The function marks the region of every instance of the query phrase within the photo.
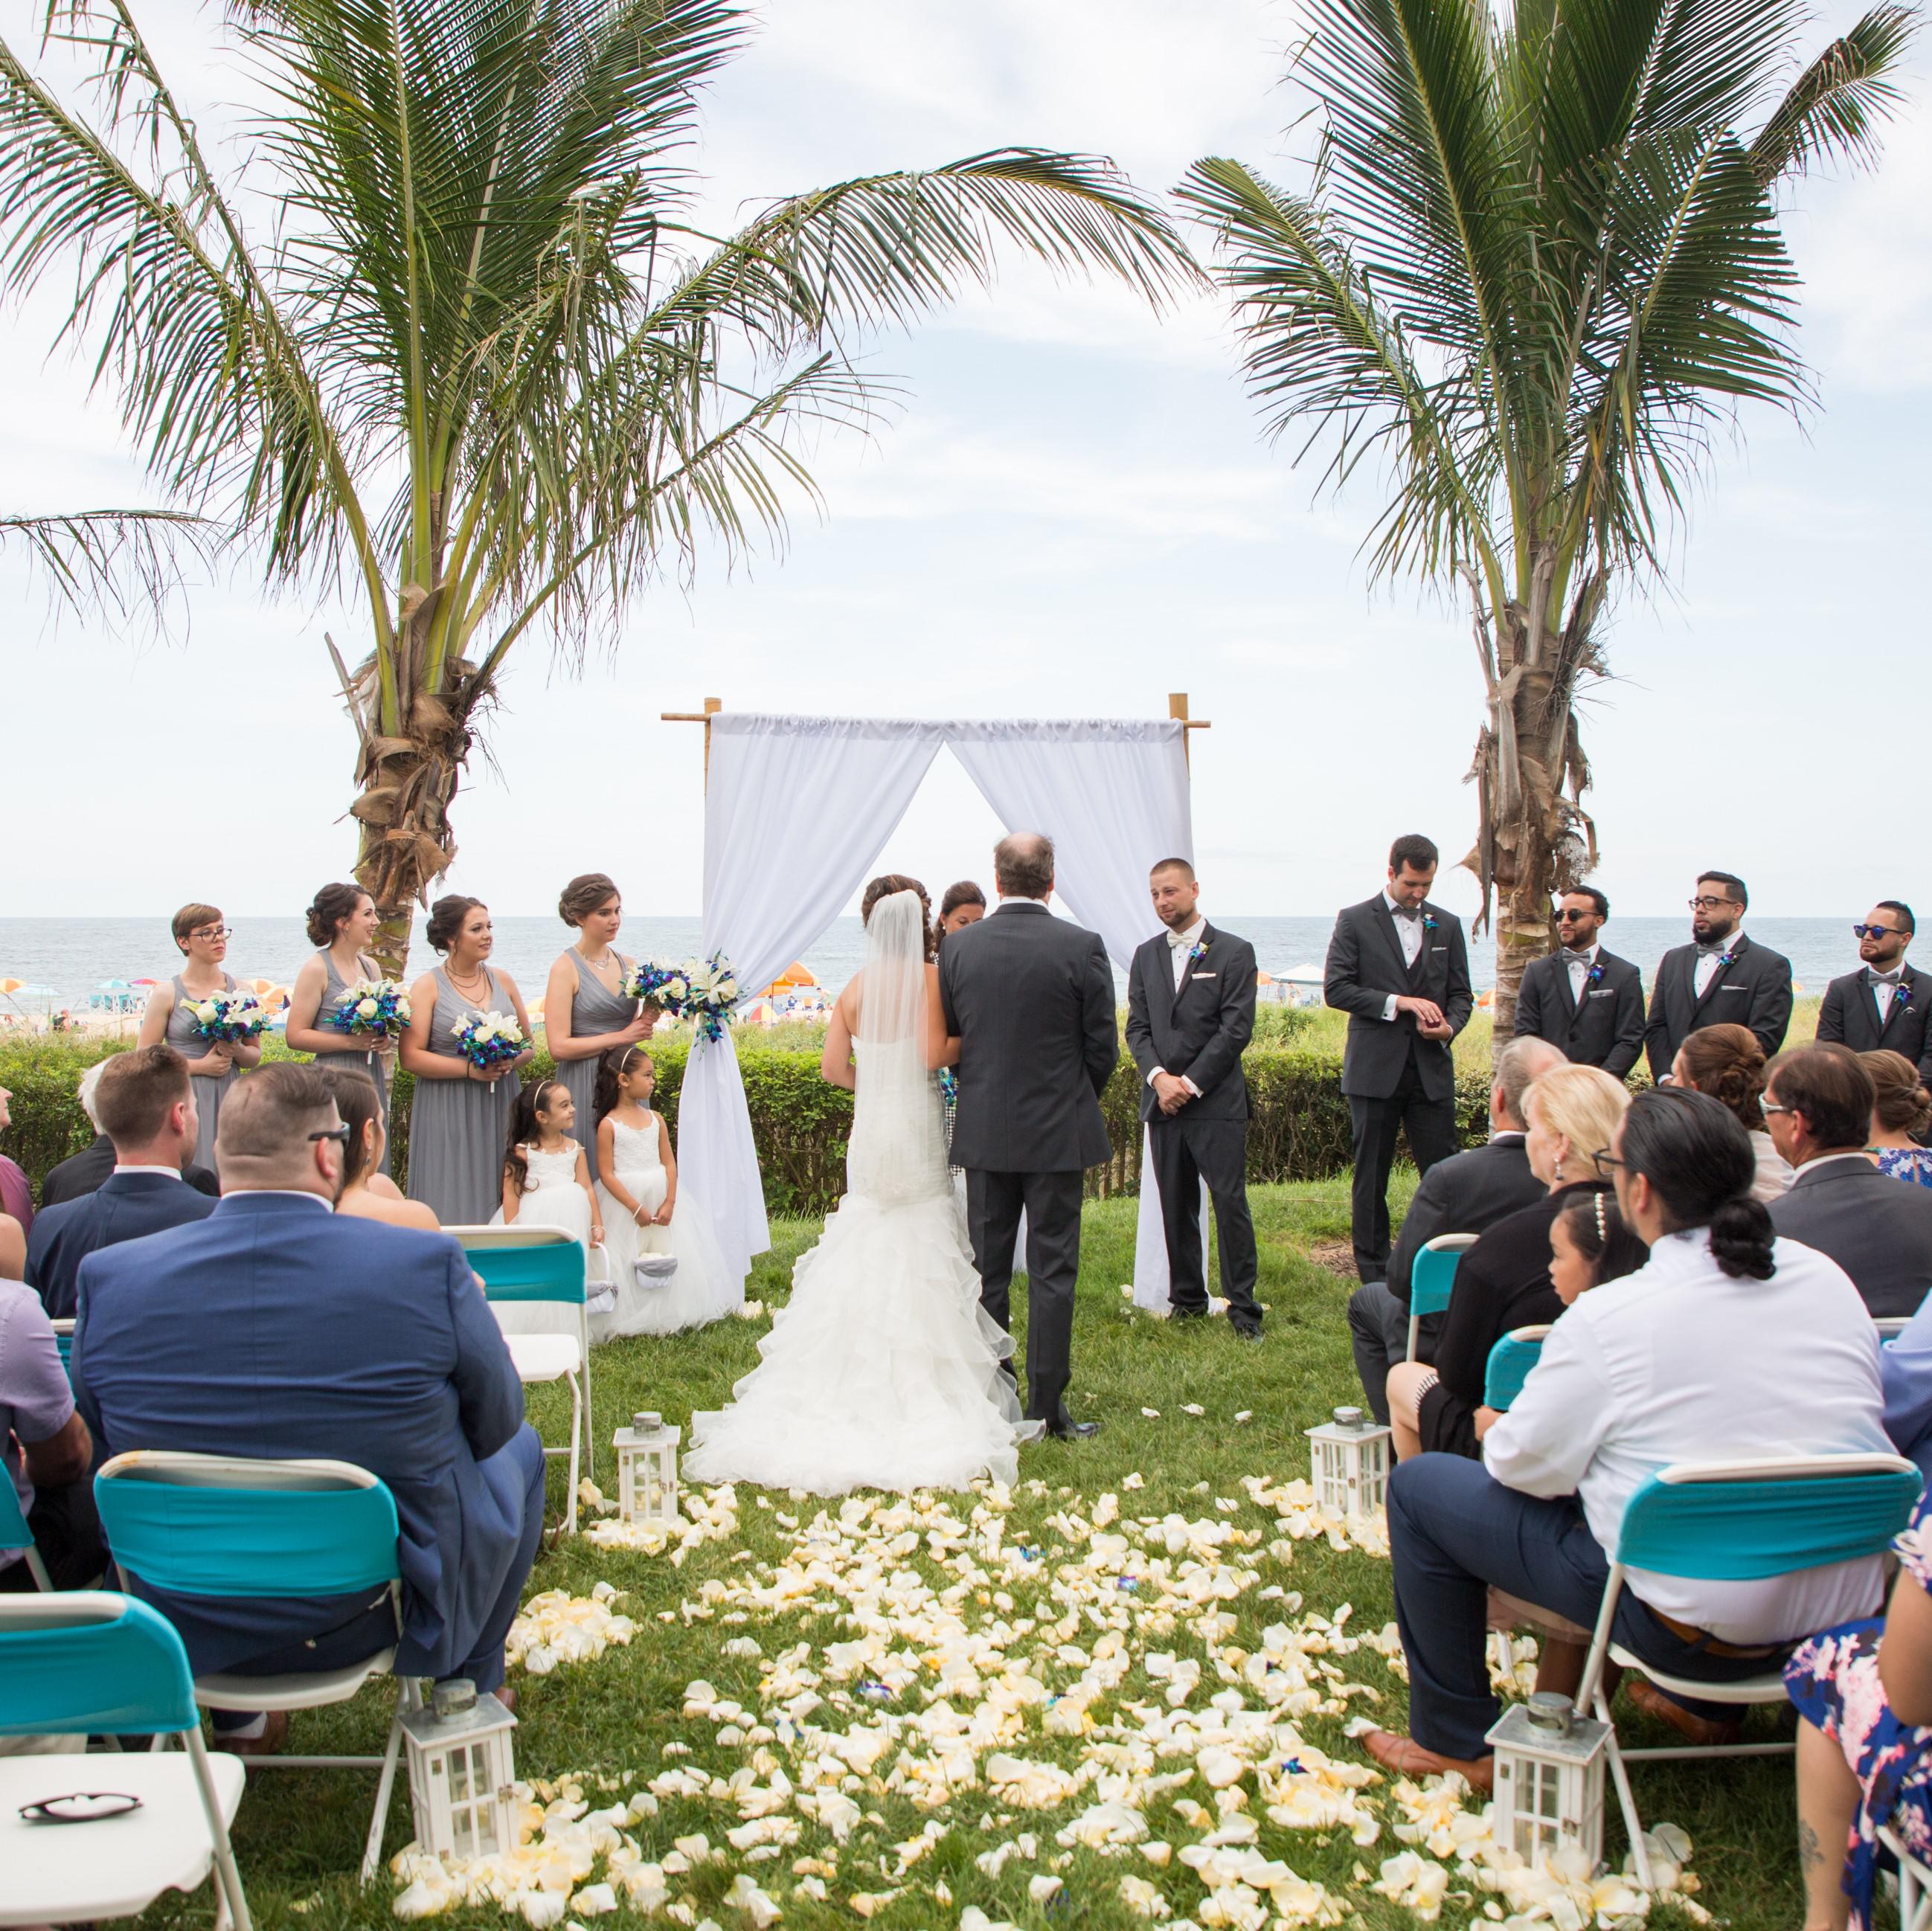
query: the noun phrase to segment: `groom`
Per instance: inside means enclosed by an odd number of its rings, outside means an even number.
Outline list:
[[[999,904],[993,915],[949,935],[939,959],[944,1025],[961,1042],[952,1161],[967,1171],[969,1228],[986,1312],[1010,1332],[1010,1285],[1022,1210],[1028,1219],[1028,1325],[1027,1416],[1063,1439],[1092,1436],[1099,1424],[1072,1420],[1065,1407],[1077,1275],[1084,1169],[1107,1160],[1111,1151],[1098,1100],[1119,1057],[1114,985],[1103,943],[1096,935],[1052,916],[1046,903],[1054,889],[1054,845],[1045,835],[1018,832],[1000,841],[994,856]]]

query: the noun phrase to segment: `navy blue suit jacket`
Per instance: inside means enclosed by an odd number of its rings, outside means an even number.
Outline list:
[[[74,1362],[77,1403],[107,1453],[152,1448],[268,1458],[328,1457],[356,1462],[381,1477],[393,1491],[398,1512],[404,1630],[397,1673],[443,1678],[466,1660],[520,1552],[525,1481],[503,1450],[524,1425],[524,1394],[500,1330],[454,1238],[333,1215],[319,1199],[276,1192],[226,1195],[207,1220],[94,1253],[82,1264]],[[143,1590],[180,1631],[196,1672],[209,1672],[344,1624],[366,1606],[362,1599],[220,1600],[171,1597]]]
[[[62,1320],[75,1316],[80,1264],[94,1251],[206,1218],[215,1210],[216,1201],[182,1180],[158,1173],[112,1174],[97,1190],[37,1214],[29,1241],[26,1273],[26,1284],[37,1289],[49,1318]]]

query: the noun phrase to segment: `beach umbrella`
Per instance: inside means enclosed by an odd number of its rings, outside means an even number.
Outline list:
[[[25,983],[14,977],[0,978],[0,995],[10,994],[22,988]]]
[[[818,982],[814,975],[801,962],[794,962],[787,970],[765,989],[761,997],[771,997],[794,989],[817,987]]]
[[[131,986],[136,988],[152,987],[158,984],[158,981],[151,977],[136,978],[130,982]]]
[[[132,990],[130,982],[118,978],[111,978],[98,982],[95,990],[104,991],[114,991]]]

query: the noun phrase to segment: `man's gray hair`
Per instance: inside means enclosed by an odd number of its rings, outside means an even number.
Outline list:
[[[1002,839],[995,847],[994,858],[997,888],[1002,896],[1044,899],[1052,894],[1054,875],[1054,848],[1052,838],[1042,832],[1016,832]]]
[[[1536,1080],[1556,1066],[1568,1063],[1566,1054],[1552,1043],[1535,1037],[1511,1039],[1494,1054],[1492,1084],[1502,1094],[1502,1109],[1506,1117],[1520,1129],[1526,1124],[1523,1108],[1525,1096]]]
[[[304,1063],[278,1063],[261,1068],[235,1084],[224,1097],[218,1125],[216,1151],[218,1164],[234,1160],[280,1165],[306,1157],[309,1134],[337,1117],[335,1099],[326,1077],[313,1066]]]
[[[81,1076],[77,1087],[78,1102],[88,1120],[97,1132],[100,1132],[95,1103],[95,1094],[106,1061],[103,1060],[88,1067]]]

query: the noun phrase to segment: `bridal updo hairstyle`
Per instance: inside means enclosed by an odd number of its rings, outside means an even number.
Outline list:
[[[568,928],[580,928],[583,920],[609,900],[620,896],[618,888],[609,875],[597,871],[573,877],[563,889],[558,903],[559,917]]]
[[[334,943],[343,922],[354,915],[366,893],[362,888],[352,883],[337,882],[327,884],[318,890],[305,914],[307,934],[310,943],[319,949],[326,949]]]
[[[1623,1118],[1622,1159],[1626,1174],[1646,1180],[1664,1214],[1666,1232],[1708,1228],[1712,1255],[1723,1273],[1733,1278],[1770,1279],[1774,1271],[1773,1225],[1766,1207],[1750,1196],[1756,1158],[1744,1128],[1729,1108],[1713,1096],[1675,1085],[1640,1091],[1634,1097]]]
[[[872,880],[865,889],[861,909],[862,923],[868,923],[874,908],[882,898],[903,892],[916,893],[921,903],[924,956],[928,962],[936,957],[938,932],[932,916],[931,902],[925,886],[919,880],[902,874],[884,874]]]
[[[432,907],[425,928],[425,937],[433,949],[441,955],[448,952],[461,933],[464,923],[471,910],[484,906],[484,901],[471,896],[453,894],[439,898]]]
[[[1860,1054],[1859,1059],[1874,1083],[1876,1096],[1873,1116],[1878,1127],[1888,1132],[1902,1132],[1921,1141],[1932,1124],[1932,1096],[1922,1084],[1918,1069],[1907,1057],[1888,1048]]]
[[[1760,1101],[1766,1085],[1766,1057],[1756,1036],[1740,1024],[1724,1024],[1700,1028],[1686,1036],[1680,1048],[1686,1075],[1694,1090],[1722,1105],[1748,1132],[1762,1130],[1764,1123]]]

